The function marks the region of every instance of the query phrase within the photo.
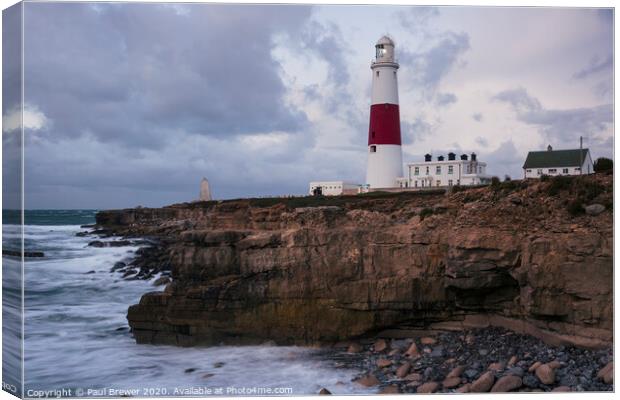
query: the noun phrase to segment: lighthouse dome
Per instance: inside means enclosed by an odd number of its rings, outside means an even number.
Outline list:
[[[377,45],[389,45],[393,46],[395,45],[394,42],[389,36],[385,35],[378,40]]]

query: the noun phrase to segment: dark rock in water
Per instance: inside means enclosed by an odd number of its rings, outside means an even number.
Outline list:
[[[123,273],[122,277],[125,278],[131,275],[135,275],[137,271],[134,269],[130,269]]]
[[[97,240],[88,243],[88,246],[93,247],[101,248],[106,247],[122,247],[131,245],[131,242],[128,240],[120,240],[105,242]]]
[[[82,231],[84,232],[79,232],[75,234],[75,236],[80,237],[84,237],[89,235],[90,233],[86,231]]]
[[[23,256],[27,258],[35,258],[44,257],[44,253],[40,251],[23,251]],[[17,250],[3,249],[2,252],[3,256],[21,257],[22,255],[21,251]]]
[[[105,247],[105,243],[101,241],[97,240],[96,241],[92,241],[88,243],[89,248],[90,247],[94,247],[101,248]]]
[[[97,271],[91,270],[85,273],[86,274],[93,274]]]
[[[125,331],[129,330],[129,327],[118,327],[120,328],[116,328],[115,331],[119,332],[121,331]]]
[[[187,373],[191,373],[196,371],[196,368],[188,368],[187,370],[186,368],[184,372]]]
[[[322,388],[319,392],[319,395],[331,395],[332,393],[328,390],[326,388]]]
[[[159,286],[166,285],[172,281],[167,277],[161,277],[159,278],[153,282],[154,287],[155,286]]]
[[[216,368],[220,368],[224,366],[226,364],[223,362],[217,362],[213,364],[213,367]]]
[[[116,262],[109,272],[113,272],[121,269],[126,267],[126,264],[124,262],[120,262]]]

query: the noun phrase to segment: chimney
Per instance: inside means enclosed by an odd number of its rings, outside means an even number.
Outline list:
[[[448,160],[455,160],[456,156],[456,154],[452,152],[451,152],[449,153],[448,154]]]
[[[423,157],[425,157],[425,162],[429,162],[432,161],[432,156],[429,154],[427,154]]]
[[[547,151],[552,151],[553,150],[551,145],[549,145],[548,144]]]
[[[471,161],[476,161],[476,155],[475,153],[471,153]]]
[[[444,161],[444,156],[442,155],[443,156],[439,156],[437,157],[437,161]]]
[[[466,160],[464,161],[468,160],[468,158],[467,154],[462,154],[460,157],[461,160]]]

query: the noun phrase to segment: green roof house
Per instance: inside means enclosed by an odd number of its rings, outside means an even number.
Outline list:
[[[559,175],[571,175],[590,174],[594,172],[593,163],[588,149],[553,150],[550,144],[546,151],[529,151],[523,167],[525,178],[539,178],[543,175],[548,175],[552,176]]]

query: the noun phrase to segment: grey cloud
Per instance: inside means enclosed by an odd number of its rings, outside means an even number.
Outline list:
[[[453,93],[438,93],[435,98],[435,104],[441,107],[442,106],[447,106],[451,104],[456,103],[458,99],[457,98]]]
[[[575,79],[584,79],[590,76],[598,73],[604,71],[611,73],[613,66],[613,55],[610,54],[605,58],[601,60],[599,57],[595,57],[590,61],[589,65],[574,74],[573,77]]]
[[[472,119],[473,119],[478,122],[482,122],[483,118],[483,114],[481,113],[475,113],[473,114],[472,115]]]
[[[439,15],[439,11],[437,7],[419,6],[415,6],[411,7],[407,7],[407,9],[399,11],[396,15],[401,26],[411,32],[416,34],[424,30],[428,24],[429,21]]]
[[[465,33],[445,32],[436,36],[431,47],[423,50],[411,51],[406,48],[399,49],[399,58],[402,64],[416,72],[415,74],[410,74],[411,79],[407,82],[413,88],[421,88],[426,98],[432,97],[440,82],[458,63],[461,59],[462,55],[470,48],[469,35]]]
[[[605,104],[599,106],[560,110],[544,108],[538,99],[532,96],[523,88],[519,88],[501,92],[493,97],[494,100],[505,102],[511,105],[515,111],[519,120],[526,124],[536,126],[546,142],[551,142],[557,145],[563,145],[573,147],[577,145],[580,136],[606,134],[613,123],[613,104]]]
[[[403,120],[401,122],[401,131],[404,144],[409,144],[414,143],[426,136],[432,132],[433,126],[422,117],[417,117],[411,122]]]
[[[481,153],[480,161],[487,162],[487,174],[503,177],[504,175],[508,175],[513,178],[518,179],[522,177],[522,166],[525,159],[526,155],[518,151],[512,139],[507,141],[503,142],[494,150],[488,153]]]
[[[75,137],[89,133],[104,141],[117,141],[132,145],[160,147],[170,142],[175,133],[181,130],[195,134],[225,137],[277,130],[291,132],[300,131],[307,122],[305,114],[284,104],[285,87],[278,75],[280,65],[271,58],[272,36],[279,31],[297,30],[310,15],[310,8],[304,7],[263,7],[216,5],[186,5],[187,14],[179,14],[172,8],[149,4],[102,4],[95,8],[82,4],[61,4],[27,3],[25,68],[27,101],[37,105],[54,123],[53,137]]]
[[[486,147],[488,146],[488,142],[486,138],[482,137],[476,137],[475,141],[476,143],[477,144],[482,147]]]

